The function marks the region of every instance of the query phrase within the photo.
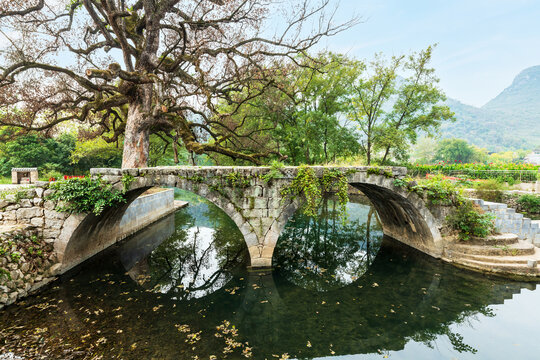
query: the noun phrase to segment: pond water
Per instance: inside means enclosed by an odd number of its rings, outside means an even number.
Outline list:
[[[26,358],[67,359],[360,359],[491,359],[540,358],[538,336],[540,293],[534,284],[492,278],[458,269],[408,249],[383,235],[375,212],[363,198],[354,198],[348,205],[348,222],[339,221],[332,199],[328,200],[317,220],[298,213],[291,219],[279,240],[274,255],[275,270],[271,271],[250,271],[247,250],[241,234],[232,221],[218,208],[189,193],[177,191],[177,196],[190,202],[189,206],[160,221],[67,274],[45,291],[0,312],[0,354],[11,352]]]

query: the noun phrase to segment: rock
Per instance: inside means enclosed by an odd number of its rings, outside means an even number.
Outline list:
[[[0,200],[0,209],[2,209],[6,207],[6,205],[7,207],[9,203],[8,202],[4,200]]]
[[[44,189],[40,187],[38,187],[35,189],[36,195],[38,198],[42,198],[43,197]]]
[[[5,304],[7,303],[9,299],[9,295],[7,293],[3,293],[1,294],[0,295],[0,302],[1,304]]]
[[[30,199],[21,199],[19,203],[20,206],[23,207],[27,207],[25,208],[32,207],[33,203]]]
[[[69,214],[68,213],[58,212],[53,210],[49,210],[47,208],[44,212],[45,219],[57,219],[62,220],[66,218]]]
[[[42,198],[37,197],[33,199],[33,203],[35,206],[39,206],[43,205],[44,201]]]
[[[61,263],[57,263],[50,267],[50,268],[48,272],[52,275],[58,275],[60,271],[62,265]]]
[[[60,219],[56,219],[46,218],[45,223],[45,227],[51,229],[61,229],[64,222],[64,221]]]
[[[8,297],[8,302],[9,304],[13,303],[17,299],[18,293],[19,292],[13,291],[15,292],[11,292]]]
[[[60,235],[61,231],[60,229],[47,229],[43,230],[43,237],[46,238],[51,238],[55,239],[56,238]]]
[[[36,217],[43,216],[43,209],[39,207],[32,207],[30,208],[22,208],[17,210],[17,219],[30,219]]]
[[[14,205],[10,205],[5,208],[5,211],[11,211],[16,210],[20,208],[20,205],[18,204],[12,204]]]
[[[43,196],[42,197],[46,199],[47,198],[55,192],[55,190],[49,189],[48,189],[43,192]]]
[[[45,221],[43,217],[35,217],[30,220],[31,225],[38,227],[42,227],[44,225]]]
[[[9,288],[7,286],[1,285],[0,286],[0,293],[3,293],[1,294],[6,293],[6,295],[9,291]]]
[[[54,210],[55,206],[56,206],[55,202],[48,200],[47,199],[44,203],[44,208],[47,210]]]
[[[30,264],[26,262],[24,263],[20,266],[20,270],[24,273],[28,272],[28,271],[30,268]]]

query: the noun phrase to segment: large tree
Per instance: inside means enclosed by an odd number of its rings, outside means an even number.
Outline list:
[[[379,153],[383,156],[380,160],[383,164],[389,160],[391,156],[401,161],[406,155],[410,145],[416,143],[418,134],[422,133],[430,135],[435,133],[443,121],[454,120],[454,115],[448,107],[442,103],[446,99],[444,94],[437,86],[439,80],[430,64],[433,49],[431,46],[426,49],[408,56],[394,57],[389,61],[378,55],[368,66],[355,87],[354,94],[351,100],[354,110],[349,117],[357,122],[363,135],[362,145],[366,154],[368,165],[371,163],[373,155]],[[407,77],[399,77],[400,73]]]
[[[335,26],[325,14],[330,0],[298,0],[284,6],[271,0],[0,0],[0,34],[10,44],[2,53],[0,61],[0,110],[5,116],[0,116],[0,123],[19,127],[26,131],[43,131],[65,121],[78,121],[90,124],[95,135],[113,134],[109,141],[116,141],[124,135],[123,167],[139,167],[147,165],[150,133],[162,132],[196,154],[214,152],[258,163],[269,152],[251,153],[229,149],[224,143],[250,136],[242,127],[230,127],[225,120],[240,109],[244,103],[260,95],[273,85],[273,76],[285,59],[293,63],[298,54],[306,55],[308,50],[324,36],[332,35],[354,24],[357,19]],[[216,106],[224,102],[230,104],[229,113],[219,113]],[[265,21],[279,19],[277,29],[271,32]]]

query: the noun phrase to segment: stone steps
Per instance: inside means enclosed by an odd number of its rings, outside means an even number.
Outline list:
[[[533,260],[540,260],[530,255],[516,256],[489,256],[470,254],[460,254],[464,259],[477,261],[482,262],[502,264],[528,264],[528,261]]]
[[[524,241],[517,241],[519,242],[506,245],[484,245],[464,244],[460,243],[451,245],[448,250],[462,254],[469,255],[498,256],[506,257],[507,256],[514,256],[535,255],[535,251],[536,247]]]
[[[536,277],[540,276],[540,269],[538,266],[534,266],[530,267],[526,265],[522,264],[504,264],[493,262],[478,261],[474,260],[466,259],[462,259],[459,263],[459,265],[470,268],[487,272],[504,275],[518,276],[528,277],[526,278]]]
[[[495,225],[497,230],[502,233],[512,233],[517,235],[520,240],[524,240],[536,246],[540,246],[540,220],[532,220],[515,211],[515,209],[510,208],[505,204],[485,201],[481,199],[469,199],[472,201],[483,209],[484,211],[489,212],[495,215]]]

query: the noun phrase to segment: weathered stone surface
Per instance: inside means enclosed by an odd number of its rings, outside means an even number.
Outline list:
[[[37,187],[36,189],[35,187],[36,196],[40,198],[42,198],[44,193],[44,189],[41,187]]]
[[[45,219],[44,223],[46,228],[51,229],[61,229],[63,225],[64,221],[62,219],[46,218]]]
[[[43,217],[36,217],[31,219],[30,224],[37,227],[42,227],[44,225],[44,221],[45,222]]]
[[[23,207],[32,207],[33,205],[33,201],[29,199],[21,199],[19,203],[20,206]]]
[[[44,203],[44,208],[47,210],[54,210],[55,206],[56,206],[55,202],[48,200],[47,199]]]
[[[46,238],[58,238],[61,232],[59,229],[44,229],[43,232],[43,237]]]
[[[37,197],[33,199],[33,204],[36,206],[42,206],[44,201],[42,198],[38,197]]]
[[[43,208],[39,207],[32,207],[30,208],[21,208],[17,210],[17,219],[28,219],[40,216],[43,216]]]
[[[44,216],[46,220],[49,219],[54,219],[61,220],[65,219],[70,215],[67,213],[63,212],[59,212],[52,210],[44,210]]]

